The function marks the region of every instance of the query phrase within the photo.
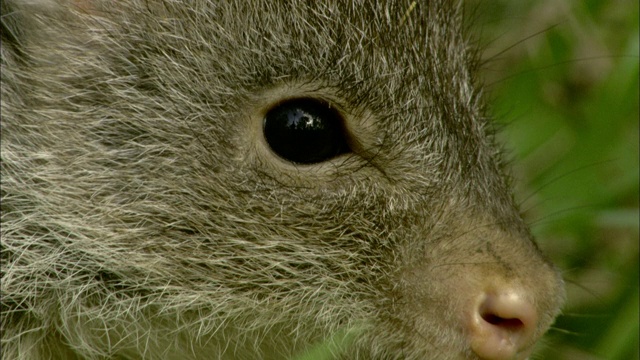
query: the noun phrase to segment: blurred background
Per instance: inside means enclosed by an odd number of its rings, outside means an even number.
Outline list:
[[[501,137],[511,157],[518,201],[542,249],[563,272],[567,284],[568,304],[532,359],[629,360],[639,359],[639,209],[639,73],[638,0],[475,0],[467,8],[470,16],[477,19],[472,26],[483,52],[482,76],[487,86],[488,102],[501,130]]]

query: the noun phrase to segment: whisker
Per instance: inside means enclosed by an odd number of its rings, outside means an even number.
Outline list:
[[[568,176],[584,170],[600,166],[604,164],[611,163],[615,161],[615,159],[608,159],[581,166],[565,173],[552,178],[538,187],[534,190],[522,200],[521,200],[519,205],[522,206],[535,195],[541,191],[542,189],[546,188],[556,182]]]

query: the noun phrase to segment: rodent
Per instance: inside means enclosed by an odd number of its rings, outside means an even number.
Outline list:
[[[462,4],[450,1],[160,1],[2,0],[2,354],[4,359],[288,359],[344,329],[355,333],[353,340],[335,352],[336,359],[525,359],[557,315],[564,301],[563,278],[537,247],[513,200],[508,173],[477,81],[478,56],[464,30]]]

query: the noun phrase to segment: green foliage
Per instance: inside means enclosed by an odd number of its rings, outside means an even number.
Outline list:
[[[638,1],[508,1],[480,2],[478,27],[483,29],[482,43],[489,44],[485,56],[484,77],[489,87],[492,112],[503,126],[502,137],[514,156],[514,173],[522,208],[542,248],[564,272],[568,294],[567,306],[534,359],[638,359],[639,336],[638,261],[639,195],[638,58]]]

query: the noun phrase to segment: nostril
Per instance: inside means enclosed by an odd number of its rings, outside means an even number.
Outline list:
[[[504,318],[491,313],[485,313],[481,315],[484,320],[489,323],[493,325],[498,326],[511,331],[521,331],[522,327],[524,327],[523,323],[520,319],[516,318]]]
[[[519,356],[525,357],[528,349],[533,342],[534,333],[537,326],[537,318],[536,309],[526,297],[526,292],[513,290],[497,294],[489,293],[483,294],[475,304],[472,313],[469,332],[471,346],[473,350],[480,358],[493,360],[512,359]]]

